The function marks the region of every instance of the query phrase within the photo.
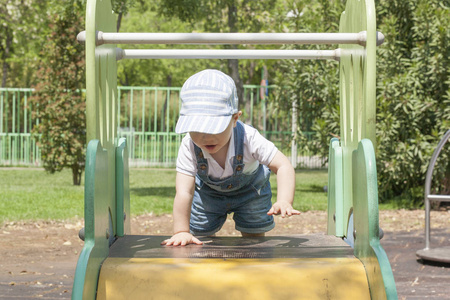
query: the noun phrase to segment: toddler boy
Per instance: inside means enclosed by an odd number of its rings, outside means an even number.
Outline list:
[[[208,69],[193,75],[184,84],[180,93],[182,104],[179,119],[176,126],[176,134],[188,133],[182,140],[177,159],[176,193],[173,210],[174,232],[172,237],[162,242],[163,245],[184,246],[188,244],[203,244],[196,236],[211,236],[221,229],[229,213],[233,213],[236,228],[244,237],[261,236],[275,227],[273,216],[281,213],[282,217],[301,214],[292,207],[295,187],[295,172],[287,157],[277,150],[274,144],[266,139],[255,129],[238,120],[242,113],[238,108],[238,101],[235,84],[231,77],[217,70]],[[272,205],[271,200],[272,194],[269,179],[271,171],[277,174],[277,201]]]

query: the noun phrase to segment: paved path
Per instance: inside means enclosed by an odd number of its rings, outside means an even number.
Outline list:
[[[424,235],[423,231],[412,230],[412,231],[387,232],[381,242],[389,258],[396,283],[399,299],[450,299],[450,264],[439,264],[421,261],[416,255],[416,251],[425,248]],[[433,229],[432,234],[431,247],[447,246],[450,245],[450,230],[438,229]]]

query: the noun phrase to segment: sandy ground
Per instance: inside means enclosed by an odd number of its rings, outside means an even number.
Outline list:
[[[73,220],[66,222],[8,223],[0,227],[1,244],[0,249],[0,299],[70,299],[72,286],[77,259],[84,244],[78,237],[78,232],[83,226],[82,220]],[[396,282],[399,299],[450,299],[450,265],[424,263],[416,258],[415,252],[424,248],[424,212],[420,210],[380,211],[380,227],[386,232],[382,242],[390,260]],[[323,233],[326,231],[326,212],[305,212],[300,216],[283,219],[276,216],[276,228],[267,235]],[[172,231],[172,215],[154,216],[150,214],[132,218],[132,234],[170,235]],[[433,211],[431,215],[432,233],[432,246],[450,246],[450,211]],[[229,218],[218,235],[231,236],[240,234],[234,230],[234,222]]]

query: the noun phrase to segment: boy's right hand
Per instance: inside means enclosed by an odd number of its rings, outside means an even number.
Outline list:
[[[167,239],[161,242],[161,245],[172,246],[185,246],[189,244],[193,244],[202,245],[203,243],[198,239],[188,232],[180,232],[175,234],[169,239]]]

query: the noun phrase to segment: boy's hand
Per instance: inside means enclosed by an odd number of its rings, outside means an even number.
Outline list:
[[[300,213],[300,211],[293,209],[292,205],[286,202],[278,202],[274,203],[270,210],[269,210],[267,214],[270,215],[277,215],[282,214],[280,215],[284,218],[286,216],[299,215]]]
[[[188,232],[180,232],[175,234],[169,239],[165,240],[161,242],[161,245],[172,246],[185,246],[189,244],[193,244],[202,245],[203,243],[198,239]]]

